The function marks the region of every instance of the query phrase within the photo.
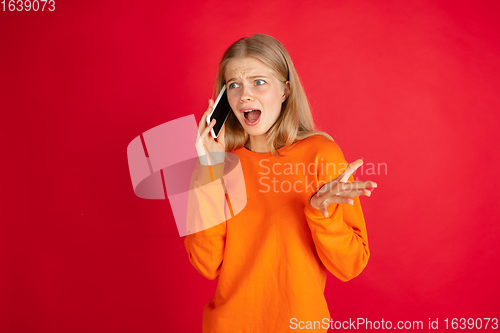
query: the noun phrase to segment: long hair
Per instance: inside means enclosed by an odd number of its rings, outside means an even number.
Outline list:
[[[216,82],[216,96],[226,83],[225,73],[227,65],[232,59],[250,57],[259,60],[272,69],[280,81],[284,82],[289,81],[290,85],[289,95],[283,103],[279,117],[267,132],[267,151],[271,151],[273,155],[280,155],[276,149],[283,147],[287,148],[294,143],[313,135],[321,135],[333,141],[332,137],[324,132],[316,131],[307,98],[289,54],[283,45],[277,39],[265,34],[255,34],[251,36],[239,39],[226,50],[220,62]],[[225,124],[225,144],[227,152],[240,148],[249,140],[249,136],[239,122],[235,114],[231,111]]]

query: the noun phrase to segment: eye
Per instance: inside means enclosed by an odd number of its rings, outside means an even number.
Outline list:
[[[228,86],[228,89],[232,89],[237,88],[239,87],[237,83],[233,82],[234,83],[230,83]]]
[[[257,85],[262,85],[266,83],[264,80],[258,79],[255,81],[256,86]]]

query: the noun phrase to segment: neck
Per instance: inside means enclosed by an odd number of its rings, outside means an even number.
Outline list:
[[[263,153],[268,152],[269,152],[266,148],[266,137],[262,135],[263,136],[251,136],[245,145],[246,148],[253,152]]]

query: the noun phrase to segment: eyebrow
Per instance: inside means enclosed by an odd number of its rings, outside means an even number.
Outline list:
[[[264,75],[254,75],[252,76],[248,76],[247,79],[264,78],[269,78],[268,76]],[[229,82],[237,80],[235,79],[237,78],[232,78],[228,80],[227,79],[226,83],[230,83]]]

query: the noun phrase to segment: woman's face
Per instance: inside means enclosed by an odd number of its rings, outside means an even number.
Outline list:
[[[225,75],[228,100],[233,111],[242,126],[250,136],[259,136],[264,135],[276,121],[280,115],[282,103],[286,100],[289,92],[289,82],[285,83],[279,80],[272,69],[255,58],[248,57],[230,60],[226,68]]]

